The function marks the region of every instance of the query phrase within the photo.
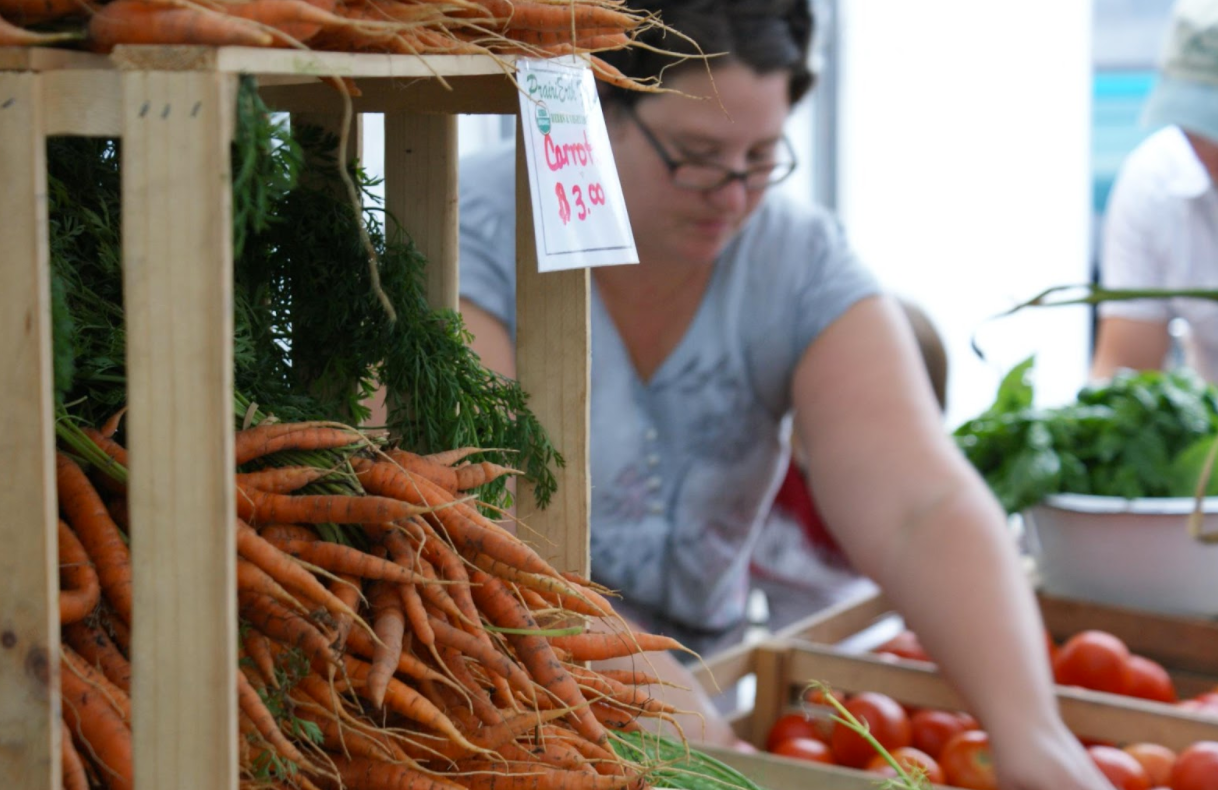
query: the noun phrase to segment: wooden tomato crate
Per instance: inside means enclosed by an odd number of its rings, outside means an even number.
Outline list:
[[[725,653],[710,661],[697,677],[704,687],[713,693],[735,687],[746,681],[755,684],[754,703],[735,711],[732,718],[738,736],[762,748],[767,732],[780,715],[805,709],[800,702],[810,681],[820,681],[847,693],[870,691],[884,693],[908,706],[964,710],[964,705],[954,690],[931,666],[920,662],[895,662],[867,654],[850,655],[831,646],[779,639]],[[1140,741],[1158,742],[1177,751],[1198,740],[1218,740],[1218,719],[1187,712],[1172,706],[1073,688],[1059,687],[1056,693],[1065,723],[1079,736],[1121,744]],[[874,787],[875,775],[848,768],[815,764],[767,754],[743,754],[714,748],[709,752],[739,769],[769,790],[795,790],[812,786],[826,790],[863,790]]]
[[[46,139],[50,134],[122,138],[123,264],[129,398],[130,501],[136,627],[132,637],[135,787],[216,790],[237,787],[236,661],[235,548],[232,425],[232,241],[229,157],[238,75],[255,74],[271,107],[335,130],[342,127],[340,95],[317,80],[320,75],[354,78],[362,91],[353,111],[385,113],[386,205],[405,225],[430,261],[429,286],[434,306],[457,307],[457,113],[518,113],[518,101],[503,59],[473,56],[421,57],[202,47],[121,47],[108,56],[49,50],[0,49],[0,236],[5,286],[0,292],[0,439],[12,460],[0,485],[0,694],[0,787],[45,790],[60,787],[58,572],[49,306]],[[519,513],[543,536],[542,552],[560,568],[587,571],[589,278],[586,270],[538,275],[525,166],[517,160],[518,372],[532,407],[568,463],[558,472],[559,492],[544,513],[522,500]]]
[[[1154,659],[1168,670],[1182,698],[1218,688],[1218,622],[1198,618],[1178,617],[1117,606],[1057,597],[1043,593],[1037,593],[1038,604],[1047,629],[1058,643],[1088,628],[1106,631],[1122,639],[1132,652]],[[790,625],[775,635],[779,639],[823,645],[835,645],[847,651],[858,652],[878,646],[900,626],[900,619],[891,603],[881,593],[874,593],[848,602]]]

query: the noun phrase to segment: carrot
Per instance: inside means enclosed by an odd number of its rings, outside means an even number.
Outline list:
[[[618,50],[631,46],[632,40],[624,33],[583,37],[573,41],[561,42],[534,48],[535,50],[550,56],[558,56],[575,55],[593,52]]]
[[[64,642],[88,664],[96,668],[113,684],[129,695],[131,688],[131,668],[129,662],[105,631],[97,623],[90,620],[83,620],[64,626],[62,633]]]
[[[482,686],[474,676],[463,655],[450,647],[441,647],[437,651],[449,673],[460,685],[470,704],[472,711],[482,724],[490,726],[497,725],[503,721],[503,717]]]
[[[113,683],[98,669],[69,648],[63,650],[63,657],[66,663],[67,671],[73,672],[80,680],[96,690],[120,716],[124,722],[131,722],[131,703],[128,693]]]
[[[275,600],[287,609],[305,613],[306,609],[299,601],[268,574],[257,566],[247,560],[238,558],[236,563],[238,599],[243,600],[248,596],[264,596]]]
[[[456,621],[476,626],[481,618],[469,590],[469,581],[464,562],[448,543],[440,538],[425,521],[415,520],[407,524],[418,527],[424,537],[418,541],[418,548],[423,560],[434,567],[440,577],[455,583],[446,590],[463,616]],[[423,587],[426,592],[430,587]]]
[[[297,702],[294,707],[294,715],[298,718],[316,724],[322,736],[321,745],[325,748],[345,755],[399,762],[406,762],[409,758],[391,738],[370,726],[365,729],[357,729],[342,723],[336,715],[328,711],[321,705],[314,702]]]
[[[236,475],[236,484],[240,487],[254,488],[266,492],[283,494],[292,492],[330,474],[330,470],[311,466],[290,466],[284,467],[270,468],[254,472],[240,473]]]
[[[550,576],[522,571],[508,564],[497,560],[485,554],[480,553],[471,558],[472,563],[478,568],[505,581],[509,581],[532,590],[550,593],[561,603],[561,607],[570,611],[596,617],[608,617],[613,615],[612,607],[603,609],[595,605],[588,599],[580,597],[571,585],[563,579]]]
[[[409,652],[403,650],[399,657],[396,671],[404,675],[418,680],[427,679],[443,683],[453,682],[445,677]],[[353,630],[348,637],[346,647],[352,653],[371,660],[374,655],[376,644],[367,633],[361,630]]]
[[[111,438],[116,434],[122,419],[127,411],[128,406],[123,406],[106,419],[99,431],[100,434],[106,438]]]
[[[626,763],[608,748],[594,744],[568,729],[552,725],[542,725],[541,730],[543,737],[559,739],[573,748],[590,764],[597,773],[607,773],[622,775],[626,770]]]
[[[573,661],[596,661],[633,655],[643,652],[671,650],[691,652],[676,640],[666,636],[642,632],[612,633],[584,633],[572,636],[558,636],[550,638],[550,645],[570,652]]]
[[[57,482],[60,506],[69,524],[75,531],[96,568],[102,592],[124,622],[129,623],[132,609],[132,571],[129,552],[118,529],[97,492],[79,466],[61,452],[57,457]]]
[[[88,778],[83,760],[73,744],[71,733],[65,721],[61,718],[62,762],[62,782],[63,790],[89,790]]]
[[[266,423],[237,432],[234,438],[236,464],[240,466],[258,458],[286,450],[326,450],[346,447],[363,442],[361,435],[353,429],[337,427],[332,424],[315,422],[296,423]],[[131,0],[117,0],[121,2]]]
[[[302,768],[312,765],[290,740],[284,734],[275,718],[244,673],[237,671],[237,691],[239,707],[254,725],[258,732],[280,757],[289,760]]]
[[[594,672],[606,679],[627,685],[634,686],[659,685],[668,685],[657,677],[643,671],[631,669],[599,669]]]
[[[625,732],[638,732],[642,729],[637,720],[639,714],[626,711],[621,708],[598,701],[594,701],[589,705],[592,714],[600,724],[607,728]]]
[[[247,21],[220,13],[141,0],[115,0],[100,7],[89,20],[88,33],[92,48],[106,53],[118,44],[190,44],[256,46],[272,46],[274,38]]]
[[[341,648],[357,631],[353,631],[353,626],[359,619],[353,610],[359,605],[362,595],[361,581],[358,577],[347,574],[338,574],[336,579],[330,582],[329,591],[332,596],[349,608],[350,614],[341,614],[336,617],[336,637],[335,644]]]
[[[373,628],[380,641],[375,647],[370,669],[367,676],[365,694],[378,708],[382,706],[388,681],[392,678],[400,662],[406,619],[403,609],[403,601],[396,588],[383,582],[376,582],[370,588],[368,597],[373,610]],[[414,585],[403,585],[412,589]]]
[[[309,660],[311,667],[321,675],[328,676],[331,666],[337,663],[330,648],[330,642],[312,623],[266,596],[249,596],[241,601],[240,613],[249,623],[272,639],[288,646],[300,648]]]
[[[88,12],[89,8],[82,0],[0,0],[0,16],[18,25],[26,25],[73,16],[81,16]]]
[[[129,460],[126,448],[104,432],[88,427],[84,427],[80,430],[86,436],[114,462],[125,469],[129,469]]]
[[[527,28],[512,28],[505,31],[504,35],[511,40],[534,46],[542,47],[557,44],[570,43],[574,42],[571,27],[558,31],[549,30],[545,31]],[[575,32],[579,39],[595,36],[622,34],[621,28],[605,27],[601,28],[580,29]]]
[[[459,618],[464,616],[453,600],[440,585],[425,583],[422,587],[422,594],[419,586],[403,584],[398,586],[402,606],[414,634],[424,645],[430,646],[435,644],[434,633],[431,629],[423,602],[423,593],[438,608],[448,614]],[[401,533],[389,531],[382,536],[382,540],[394,561],[401,566],[417,570],[427,582],[439,580],[433,567],[420,557],[416,556],[408,541]]]
[[[347,757],[333,753],[330,757],[341,778],[342,785],[353,790],[462,790],[462,786],[436,775],[428,775],[408,766],[356,756]]]
[[[481,452],[486,452],[486,449],[475,447],[464,447],[420,456],[433,463],[445,466],[451,466],[463,460],[469,456]]]
[[[351,575],[367,579],[376,579],[399,583],[426,583],[423,577],[391,561],[368,554],[355,548],[325,541],[274,540],[270,542],[283,552],[334,573]]]
[[[374,463],[359,459],[351,459],[361,484],[371,493],[402,499],[403,501],[435,509],[427,514],[428,518],[441,525],[456,547],[464,551],[481,552],[524,571],[557,577],[558,573],[531,548],[482,516],[473,508],[460,503],[447,507],[442,507],[452,503],[452,496],[426,479],[411,475],[389,462]]]
[[[446,622],[432,618],[431,623],[438,644],[449,645],[465,655],[478,661],[489,670],[506,679],[512,688],[526,695],[531,700],[533,696],[533,683],[528,674],[508,655],[498,650],[488,641],[484,641]]]
[[[59,600],[60,624],[65,625],[84,619],[97,605],[100,600],[100,586],[96,572],[83,546],[75,534],[63,520],[58,520],[58,551],[61,581]]]
[[[644,82],[627,76],[616,67],[595,55],[589,56],[595,77],[612,86],[628,90],[652,93],[668,93],[670,89],[662,88],[652,82]]]
[[[30,31],[11,23],[0,17],[0,46],[32,46],[49,45],[84,38],[80,32],[68,31],[53,33]]]
[[[310,602],[320,605],[336,616],[348,616],[354,621],[357,617],[353,607],[358,603],[358,588],[355,592],[354,600],[349,603],[342,597],[333,593],[291,557],[260,536],[245,522],[237,521],[237,547],[239,555],[261,568],[288,589],[294,591]]]
[[[385,452],[391,459],[406,471],[429,480],[447,491],[453,492],[471,489],[489,482],[505,474],[519,474],[519,471],[484,461],[457,467],[450,467],[435,463],[422,456],[399,449],[390,449]]]
[[[474,752],[481,752],[480,748],[470,743],[443,712],[414,689],[395,678],[390,678],[386,686],[384,697],[385,707],[443,734],[456,743]],[[366,680],[371,667],[368,663],[348,655],[343,657],[343,663],[348,676],[359,692],[361,684],[365,686],[360,696],[366,696]]]
[[[253,488],[239,487],[237,493],[238,515],[252,525],[275,523],[304,523],[308,524],[331,523],[341,524],[386,523],[405,519],[427,511],[395,499],[375,496],[315,495],[287,495],[264,492]]]
[[[108,787],[114,790],[130,790],[133,786],[132,744],[130,728],[107,698],[74,671],[67,658],[61,658],[60,680],[64,721],[80,743],[93,757],[98,770]]]
[[[342,26],[347,21],[338,15],[303,0],[248,0],[225,7],[225,12],[233,16],[253,21],[272,29],[277,41],[289,44],[307,42],[325,27]]]
[[[589,4],[573,4],[553,5],[525,0],[516,0],[513,4],[513,12],[507,24],[508,29],[528,29],[538,31],[563,31],[604,28],[612,28],[616,30],[632,30],[642,22],[642,17],[600,6]]]
[[[602,744],[607,743],[607,734],[586,708],[586,701],[575,681],[558,660],[545,637],[524,633],[507,633],[506,637],[521,661],[537,682],[563,704],[572,709],[571,716],[576,730],[595,743]],[[522,603],[509,592],[504,583],[480,570],[475,570],[470,576],[475,585],[473,595],[480,608],[490,622],[497,626],[528,631],[538,631],[537,624]]]
[[[313,542],[320,540],[320,536],[312,528],[299,525],[283,524],[271,524],[258,529],[258,534],[268,541],[295,540]]]
[[[280,687],[275,671],[274,659],[271,653],[268,638],[255,628],[247,629],[241,641],[246,656],[251,661],[264,683],[268,684],[275,688]]]

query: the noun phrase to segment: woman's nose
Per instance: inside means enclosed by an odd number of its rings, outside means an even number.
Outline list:
[[[706,194],[706,199],[720,211],[742,212],[746,208],[749,198],[749,193],[742,179],[736,178],[713,190],[709,190]]]

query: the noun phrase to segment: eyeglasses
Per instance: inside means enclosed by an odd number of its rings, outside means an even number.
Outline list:
[[[797,162],[792,146],[785,135],[779,139],[780,148],[774,161],[753,166],[743,171],[736,171],[713,162],[696,159],[678,160],[672,158],[652,131],[638,117],[633,107],[629,107],[628,113],[667,168],[672,182],[679,188],[707,192],[716,191],[737,180],[742,182],[746,190],[756,192],[762,191],[787,179],[796,168]]]

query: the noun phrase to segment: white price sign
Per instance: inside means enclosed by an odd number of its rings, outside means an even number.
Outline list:
[[[517,75],[521,88],[520,103],[539,266],[541,272],[639,262],[592,72],[584,61],[570,57],[541,60],[517,60]]]

